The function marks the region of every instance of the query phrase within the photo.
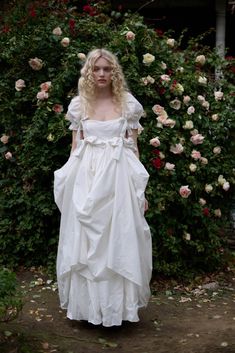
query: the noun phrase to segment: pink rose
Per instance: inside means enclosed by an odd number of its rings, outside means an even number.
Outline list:
[[[150,145],[151,145],[155,147],[156,147],[160,146],[160,141],[158,137],[154,137],[156,138],[152,138],[150,141]]]
[[[196,134],[192,136],[191,137],[190,139],[191,141],[194,145],[202,144],[205,137],[204,137],[200,134]]]
[[[175,126],[176,122],[175,120],[171,119],[167,119],[165,120],[161,123],[165,126],[172,128]]]
[[[191,154],[191,157],[196,160],[200,159],[201,157],[201,153],[199,151],[193,150]]]
[[[37,93],[37,99],[39,100],[43,100],[48,99],[49,96],[47,92],[43,91],[41,91]]]
[[[45,91],[46,92],[50,89],[51,85],[51,81],[49,81],[42,83],[40,86],[41,90]]]
[[[62,31],[60,27],[55,27],[57,28],[54,28],[52,33],[57,36],[60,36],[62,33]]]
[[[163,115],[161,115],[156,118],[159,123],[161,124],[165,124],[166,120],[167,120],[167,116]]]
[[[169,75],[165,74],[164,74],[160,76],[161,80],[167,82],[169,82],[171,80]]]
[[[191,100],[190,96],[184,96],[183,99],[184,104],[186,104],[187,105],[190,101]]]
[[[206,204],[206,200],[202,198],[199,199],[199,204],[203,206]]]
[[[24,80],[20,79],[16,81],[15,84],[15,88],[17,91],[21,91],[22,89],[26,87],[25,82]]]
[[[172,164],[168,162],[166,162],[165,166],[165,170],[166,169],[170,171],[174,170],[175,166],[175,164]]]
[[[172,153],[177,154],[181,154],[183,152],[184,148],[182,145],[182,144],[179,143],[175,145],[171,145],[170,150]]]
[[[57,113],[59,113],[63,112],[63,106],[60,104],[54,104],[52,108],[53,111]]]
[[[42,60],[36,57],[34,59],[30,59],[29,62],[29,64],[32,69],[37,71],[41,69],[43,65],[43,64]]]
[[[152,109],[154,113],[158,115],[163,115],[161,114],[165,111],[164,108],[160,105],[157,104],[153,106]]]
[[[8,160],[12,159],[12,153],[8,151],[5,155],[5,158]]]
[[[132,31],[128,31],[126,34],[126,39],[130,41],[133,41],[135,39],[135,35]]]
[[[182,198],[188,198],[188,197],[191,193],[191,191],[188,186],[189,185],[184,185],[186,186],[181,186],[179,190],[179,192]]]
[[[4,144],[7,144],[9,139],[9,136],[8,136],[4,134],[3,134],[1,138],[0,137],[0,141]]]
[[[187,114],[189,115],[193,115],[191,114],[195,113],[195,108],[192,106],[190,106],[187,110]]]

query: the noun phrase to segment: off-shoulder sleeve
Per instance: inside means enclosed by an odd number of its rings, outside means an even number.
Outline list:
[[[144,111],[143,107],[139,101],[130,93],[128,91],[126,101],[126,107],[125,116],[127,120],[129,129],[137,129],[142,130],[142,127],[139,121],[142,116],[144,116]]]
[[[68,107],[68,109],[65,118],[71,122],[70,126],[69,127],[70,130],[79,130],[80,126],[80,122],[82,118],[83,112],[82,114],[82,109],[81,105],[80,98],[79,96],[75,96],[71,101]]]

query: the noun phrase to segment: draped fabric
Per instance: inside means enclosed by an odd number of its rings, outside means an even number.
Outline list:
[[[132,95],[128,94],[129,104],[129,110],[116,120],[101,121],[93,120],[83,116],[79,104],[79,96],[72,100],[68,109],[67,117],[71,122],[70,129],[83,130],[84,139],[80,140],[78,133],[77,147],[63,167],[55,171],[54,188],[55,201],[61,213],[60,232],[57,259],[57,276],[61,308],[67,309],[67,317],[74,320],[86,320],[94,324],[101,324],[105,326],[121,325],[123,320],[138,321],[138,309],[147,305],[150,294],[149,282],[151,278],[152,262],[151,233],[144,216],[144,194],[149,175],[143,165],[135,155],[135,146],[131,136],[126,137],[126,130],[139,127],[139,120],[143,112],[141,105]]]

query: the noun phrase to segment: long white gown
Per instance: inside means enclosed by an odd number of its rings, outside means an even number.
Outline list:
[[[67,309],[67,318],[74,320],[85,320],[91,323],[106,326],[121,325],[123,320],[134,322],[139,321],[138,309],[147,305],[150,295],[150,288],[149,284],[152,272],[152,246],[150,230],[144,216],[144,194],[149,175],[143,165],[135,155],[135,146],[132,137],[125,138],[127,130],[140,127],[139,120],[143,112],[142,106],[131,94],[127,92],[127,109],[118,119],[106,121],[100,121],[89,119],[82,113],[79,96],[73,98],[68,108],[67,117],[71,122],[70,130],[83,130],[84,139],[79,139],[79,132],[76,149],[62,168],[55,171],[54,186],[54,193],[55,201],[61,213],[61,220],[57,259],[57,276],[60,302],[61,308]]]

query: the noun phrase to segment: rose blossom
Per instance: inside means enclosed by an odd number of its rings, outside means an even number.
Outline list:
[[[182,145],[182,144],[179,143],[175,145],[171,145],[170,147],[170,151],[175,154],[181,154],[183,152],[184,148]]]
[[[204,76],[199,76],[198,81],[200,84],[205,85],[207,84],[207,78]]]
[[[164,159],[165,157],[165,155],[160,151],[159,155],[160,159]]]
[[[171,119],[166,119],[165,121],[164,119],[163,125],[168,127],[173,128],[175,126],[176,122],[175,120]]]
[[[181,197],[185,198],[189,198],[188,197],[191,193],[191,191],[188,186],[189,185],[184,185],[186,186],[181,186],[179,190],[179,192],[181,196]]]
[[[197,98],[200,103],[203,103],[205,101],[205,97],[201,95],[198,95]]]
[[[208,159],[204,157],[202,157],[201,156],[200,161],[203,165],[207,165],[208,163]]]
[[[0,140],[3,144],[7,144],[9,139],[9,138],[10,137],[5,134],[3,134],[1,138],[0,139]]]
[[[202,198],[199,199],[199,204],[203,206],[206,204],[206,200]]]
[[[204,65],[206,61],[206,59],[204,55],[198,55],[195,60],[195,62],[201,65]]]
[[[184,232],[184,235],[183,236],[185,240],[190,241],[191,240],[191,236],[190,233]]]
[[[181,107],[181,101],[176,98],[177,99],[175,99],[169,103],[170,107],[176,110],[179,110]]]
[[[189,166],[189,168],[191,172],[195,172],[197,168],[198,167],[194,164],[192,162]]]
[[[167,82],[169,82],[171,80],[169,75],[164,74],[160,76],[161,80]]]
[[[81,61],[85,61],[86,59],[86,55],[85,54],[80,52],[80,53],[77,54],[77,56]]]
[[[208,110],[209,110],[210,104],[208,101],[204,101],[203,103],[202,101],[202,107],[203,107]]]
[[[217,146],[213,148],[213,153],[216,154],[220,154],[221,152],[221,147]]]
[[[222,185],[224,186],[222,186],[225,191],[228,191],[230,187],[229,181],[228,183],[227,181]]]
[[[160,141],[158,137],[154,137],[156,138],[152,138],[150,141],[150,145],[151,145],[155,147],[156,147],[160,146]]]
[[[218,101],[223,99],[223,92],[219,91],[215,91],[214,94],[215,100]]]
[[[26,87],[25,82],[24,80],[20,79],[16,81],[15,84],[15,88],[17,91],[21,91],[22,89]]]
[[[191,107],[188,107],[187,112],[188,115],[192,115],[195,111],[195,108],[193,106],[189,106]]]
[[[193,150],[191,154],[191,157],[196,160],[200,159],[201,157],[201,153],[198,151],[197,150]]]
[[[167,119],[168,118],[164,115],[161,115],[156,118],[156,119],[158,122],[159,123],[164,125],[164,124]]]
[[[219,115],[217,114],[213,114],[211,118],[213,121],[218,121],[219,119]]]
[[[183,99],[184,104],[186,104],[187,105],[190,101],[191,100],[190,96],[186,95],[188,96],[184,96]]]
[[[174,84],[173,84],[171,88],[173,92],[177,95],[182,95],[183,91],[184,93],[184,88],[182,84],[178,83]]]
[[[148,82],[149,83],[153,84],[155,81],[155,79],[149,75],[146,77],[146,78]]]
[[[60,104],[54,104],[52,108],[53,111],[57,113],[59,113],[63,112],[63,106]]]
[[[175,43],[175,39],[172,38],[168,38],[166,42],[169,47],[174,47]]]
[[[170,171],[174,170],[175,166],[175,164],[172,164],[168,162],[166,162],[165,166],[165,170],[166,169]]]
[[[54,140],[54,136],[50,133],[47,137],[47,140],[51,142],[52,141]]]
[[[41,69],[43,65],[43,61],[40,59],[36,57],[34,58],[29,60],[29,62],[28,62],[30,66],[33,70],[37,71]]]
[[[205,186],[205,190],[208,194],[209,193],[213,190],[213,186],[210,184],[206,184]]]
[[[177,72],[183,73],[184,72],[184,68],[182,67],[177,67],[176,69],[176,73]]]
[[[61,45],[64,47],[68,47],[70,43],[70,39],[68,37],[64,37],[61,41]]]
[[[147,53],[143,55],[143,63],[148,66],[149,65],[153,62],[155,61],[155,56],[149,53]]]
[[[218,209],[220,208],[216,209],[215,208],[214,213],[216,217],[221,217],[222,214],[220,209]]]
[[[51,85],[51,81],[46,81],[48,82],[45,82],[41,84],[40,85],[41,90],[46,92],[50,89]]]
[[[196,135],[191,136],[190,141],[195,145],[202,144],[205,137],[200,134],[196,134]]]
[[[168,67],[167,66],[164,62],[161,62],[161,65],[160,65],[163,70],[164,70]]]
[[[226,179],[222,176],[224,175],[219,175],[218,179],[218,183],[221,185],[223,185],[226,181]]]
[[[194,121],[189,120],[185,121],[185,124],[183,125],[183,129],[192,129],[194,127],[193,122]]]
[[[135,35],[132,31],[128,31],[126,34],[126,39],[130,41],[133,41],[135,39]]]
[[[43,100],[48,99],[49,96],[47,92],[43,91],[41,91],[37,93],[37,99],[39,100]]]
[[[162,115],[164,112],[165,114],[165,112],[164,108],[160,105],[157,104],[153,106],[152,109],[154,113],[158,115]]]
[[[53,29],[52,33],[57,36],[60,36],[62,33],[62,31],[60,27],[57,27]]]
[[[12,159],[12,153],[8,151],[5,155],[5,158],[8,160]]]
[[[198,134],[198,130],[196,129],[194,129],[190,131],[190,133],[193,137],[193,135],[197,135]]]

